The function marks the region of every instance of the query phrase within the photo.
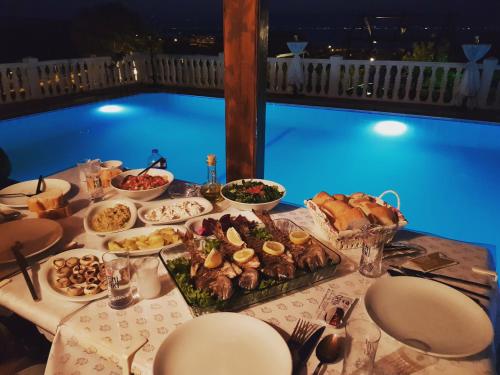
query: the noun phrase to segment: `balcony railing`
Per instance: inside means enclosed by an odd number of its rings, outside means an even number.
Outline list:
[[[133,54],[116,63],[109,57],[96,57],[51,61],[40,61],[29,58],[20,63],[0,64],[0,104],[45,98],[137,83],[206,89],[223,89],[223,55],[214,56],[192,55],[155,55],[152,59],[147,55]],[[309,96],[406,103],[431,104],[445,106],[457,105],[457,92],[466,64],[434,62],[347,60],[334,56],[328,59],[302,59],[305,80],[304,85],[298,88],[298,93]],[[500,66],[497,59],[485,59],[483,63],[478,65],[481,75],[481,85],[477,100],[479,108],[485,109],[500,110]],[[268,93],[294,95],[294,89],[288,84],[287,75],[290,59],[268,58]]]

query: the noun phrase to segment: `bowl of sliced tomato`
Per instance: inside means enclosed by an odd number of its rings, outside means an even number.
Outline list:
[[[161,169],[152,168],[140,176],[139,173],[144,169],[134,169],[123,172],[112,179],[111,184],[112,188],[120,194],[134,200],[147,201],[157,198],[165,192],[174,179],[174,175],[169,171]]]
[[[259,179],[243,179],[230,182],[223,186],[221,192],[222,197],[234,207],[240,210],[247,210],[268,211],[278,205],[286,193],[286,189],[280,184],[269,180]]]

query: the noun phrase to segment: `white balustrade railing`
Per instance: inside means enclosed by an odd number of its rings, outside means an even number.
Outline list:
[[[160,54],[152,56],[135,54],[125,57],[122,61],[114,62],[108,57],[95,57],[67,60],[41,61],[26,58],[22,63],[0,65],[0,104],[55,96],[136,83],[207,89],[223,89],[223,53],[216,56],[192,55],[172,55]],[[457,92],[466,64],[437,62],[345,60],[341,57],[334,56],[328,59],[303,59],[304,85],[300,87],[293,87],[288,84],[287,73],[291,58],[269,58],[267,67],[268,79],[267,89],[269,93],[284,94],[298,93],[308,96],[440,105],[456,105]],[[500,110],[500,66],[497,59],[486,59],[482,64],[478,64],[481,74],[481,87],[478,97],[479,108]]]

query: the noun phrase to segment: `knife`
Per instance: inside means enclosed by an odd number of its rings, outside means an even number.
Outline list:
[[[395,268],[408,274],[412,274],[418,276],[430,278],[440,278],[451,281],[463,283],[487,289],[491,289],[491,285],[463,279],[458,278],[446,275],[438,274],[430,272],[426,272],[412,269],[401,266],[395,266],[391,265],[391,267]]]
[[[41,174],[38,179],[36,190],[36,191],[35,195],[41,193],[42,191],[42,187],[43,177]]]
[[[39,299],[31,279],[27,271],[28,264],[27,264],[26,260],[22,254],[21,255],[20,249],[22,248],[22,244],[19,242],[17,242],[10,248],[23,275],[29,290],[34,301],[38,301]]]
[[[297,351],[297,357],[299,358],[294,358],[293,374],[299,374],[301,369],[307,364],[307,362],[315,348],[323,333],[327,326],[322,326],[315,331],[310,337]]]
[[[465,288],[460,287],[441,281],[431,278],[426,277],[421,275],[410,273],[412,272],[407,272],[397,268],[398,267],[394,268],[392,265],[393,269],[388,269],[387,272],[392,276],[410,276],[427,279],[433,281],[443,284],[459,291],[466,293],[489,300],[490,300],[490,297]]]

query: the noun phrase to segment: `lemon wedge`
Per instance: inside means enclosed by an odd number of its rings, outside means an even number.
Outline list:
[[[255,252],[253,249],[249,248],[245,248],[238,251],[237,251],[233,254],[233,258],[236,262],[241,264],[246,262],[248,261],[254,256]]]
[[[218,250],[212,249],[206,258],[204,264],[205,267],[211,269],[211,268],[215,268],[221,265],[223,260],[221,254]]]
[[[309,240],[310,236],[307,232],[300,230],[294,230],[289,233],[289,237],[291,242],[297,245],[302,245],[306,243]]]
[[[273,241],[265,241],[263,245],[263,251],[271,255],[277,256],[282,254],[283,253],[284,253],[285,248],[283,244],[279,242]]]
[[[227,230],[226,235],[226,236],[229,242],[233,245],[239,247],[243,246],[245,244],[240,235],[236,230],[234,227],[231,227]]]

